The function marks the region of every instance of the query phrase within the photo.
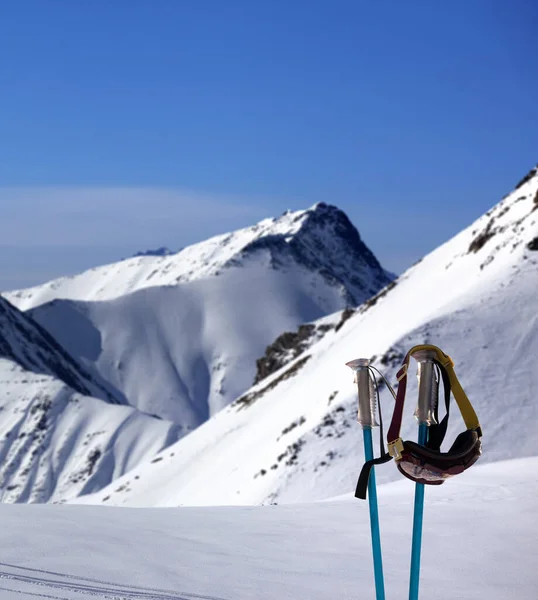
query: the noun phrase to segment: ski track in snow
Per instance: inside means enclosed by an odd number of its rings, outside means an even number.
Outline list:
[[[57,600],[292,600],[367,600],[375,597],[372,567],[368,502],[358,502],[350,494],[324,502],[258,507],[235,507],[144,509],[59,505],[1,505],[2,539],[2,561],[0,565],[0,600],[46,598]],[[538,554],[536,508],[538,457],[480,465],[438,487],[426,490],[421,576],[421,598],[432,600],[508,600],[536,600]],[[403,477],[398,482],[378,487],[379,508],[387,598],[407,598],[412,526],[414,485]]]
[[[33,597],[48,598],[56,600],[71,600],[75,598],[94,597],[115,600],[129,600],[133,599],[158,600],[229,600],[221,597],[204,595],[182,591],[178,592],[164,589],[150,588],[125,584],[118,584],[93,578],[78,576],[40,569],[19,566],[7,563],[0,563],[0,580],[10,580],[19,584],[19,588],[10,588],[0,585],[0,592],[10,592]],[[40,588],[72,593],[68,596],[55,595],[37,591]],[[6,567],[9,571],[4,570]]]

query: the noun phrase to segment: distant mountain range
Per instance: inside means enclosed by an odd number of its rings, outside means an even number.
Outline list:
[[[159,247],[159,248],[152,250],[151,249],[134,254],[133,257],[154,256],[168,256],[174,254],[174,252],[166,247]]]
[[[175,254],[139,256],[25,290],[5,294],[0,303],[0,499],[5,502],[80,502],[151,506],[270,503],[322,499],[351,491],[362,462],[361,437],[356,420],[356,390],[345,362],[359,356],[368,357],[392,381],[406,350],[415,343],[435,343],[453,356],[459,376],[478,413],[484,430],[484,462],[538,454],[536,435],[538,374],[534,364],[538,355],[538,169],[533,169],[508,196],[468,227],[397,278],[383,269],[342,210],[322,203],[190,246]],[[398,477],[393,464],[377,470],[380,483]],[[417,435],[410,406],[403,437]],[[454,436],[463,426],[454,409],[448,437]],[[392,399],[386,393],[381,401],[386,419],[390,413]],[[412,398],[416,387],[411,380],[408,398]]]
[[[261,366],[266,348],[286,331],[292,332],[301,325],[310,342],[324,332],[317,327],[307,327],[305,323],[364,302],[394,278],[383,269],[344,213],[335,207],[319,203],[307,210],[294,212],[190,246],[173,255],[164,249],[61,279],[34,288],[4,294],[5,323],[17,325],[1,332],[0,349],[5,368],[4,407],[26,407],[18,418],[18,429],[33,428],[39,399],[46,396],[47,418],[37,422],[48,433],[14,444],[9,437],[4,444],[6,454],[16,455],[0,473],[4,501],[56,501],[99,489],[143,460],[188,433],[240,396],[259,378],[277,367],[278,362]],[[73,404],[84,414],[81,424],[73,414]],[[36,377],[26,371],[38,372],[42,386],[36,387]],[[20,399],[12,405],[13,393]],[[4,423],[0,412],[0,433]]]

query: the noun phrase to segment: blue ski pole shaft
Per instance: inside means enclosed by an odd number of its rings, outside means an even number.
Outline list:
[[[375,417],[376,407],[376,398],[372,381],[370,377],[369,367],[370,359],[356,359],[345,364],[355,372],[355,380],[357,384],[359,405],[358,414],[358,421],[361,425],[363,432],[365,458],[367,462],[373,459],[372,428],[377,426]],[[373,469],[369,472],[368,487],[368,493],[372,550],[376,595],[376,600],[385,600],[384,582],[382,560],[379,521],[375,474]]]
[[[372,469],[369,476],[368,487],[368,492],[370,519],[372,549],[376,594],[376,600],[385,600],[384,581],[381,549],[379,519],[377,498],[375,474],[374,468]],[[364,448],[366,461],[373,459],[372,429],[369,427],[363,427]]]
[[[415,489],[414,511],[411,562],[410,575],[409,600],[418,600],[419,591],[420,569],[422,534],[423,519],[424,499],[424,484],[417,483]],[[426,445],[428,434],[428,423],[420,423],[418,441],[419,445]]]

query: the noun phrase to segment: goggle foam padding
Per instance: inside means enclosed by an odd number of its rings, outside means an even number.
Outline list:
[[[459,434],[448,452],[442,452],[434,450],[410,441],[403,442],[404,447],[401,458],[396,465],[402,474],[416,482],[433,485],[438,485],[448,478],[462,472],[474,464],[481,455],[481,443],[478,433],[473,430],[467,430]]]

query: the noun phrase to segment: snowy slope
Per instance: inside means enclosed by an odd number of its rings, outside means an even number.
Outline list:
[[[91,395],[116,404],[124,404],[127,400],[97,374],[91,373],[64,350],[52,336],[28,315],[24,314],[6,300],[0,296],[0,357],[12,360],[24,369],[58,378],[75,390],[82,394]]]
[[[374,599],[367,503],[346,498],[315,504],[235,508],[118,509],[88,506],[1,506],[3,547],[0,568],[0,599],[47,597],[61,599],[232,600],[281,600]],[[538,581],[538,521],[536,517],[538,459],[532,458],[476,467],[446,485],[426,490],[420,596],[429,600],[507,600],[535,600]],[[407,598],[413,498],[413,483],[405,480],[379,488],[381,527],[387,598]]]
[[[173,423],[149,417],[130,407],[116,405],[125,403],[125,399],[98,376],[91,373],[74,359],[44,330],[28,316],[0,297],[0,502],[43,502],[98,490],[145,459],[150,459],[160,450],[176,440],[184,433]]]
[[[146,416],[129,407],[115,405],[78,393],[59,379],[25,370],[12,360],[0,357],[0,502],[45,502],[98,490],[145,459],[150,459],[160,450],[179,438],[181,433],[173,423]]]
[[[263,355],[267,345],[283,332],[347,306],[360,303],[375,293],[390,280],[346,216],[336,208],[320,203],[305,211],[288,212],[277,219],[267,219],[252,227],[225,235],[191,246],[172,256],[142,256],[92,270],[75,277],[58,280],[37,288],[10,293],[5,296],[30,314],[91,371],[99,374],[141,411],[175,421],[188,429],[195,428],[251,386],[256,374],[255,359]]]
[[[262,355],[268,342],[285,330],[294,329],[301,322],[316,319],[323,313],[315,299],[307,293],[309,276],[300,272],[287,274],[263,270],[254,265],[226,271],[219,277],[173,286],[144,289],[113,300],[89,303],[59,300],[28,312],[53,334],[64,347],[95,370],[128,398],[131,404],[141,411],[175,421],[192,430],[251,386],[256,372],[255,358]],[[336,292],[332,300],[337,307],[340,299]],[[325,299],[331,293],[325,289]]]
[[[478,412],[484,431],[484,454],[480,463],[511,457],[538,455],[538,439],[535,434],[538,406],[535,400],[538,378],[535,362],[538,355],[538,178],[536,168],[516,190],[465,230],[438,248],[344,321],[339,313],[324,319],[318,325],[325,325],[325,335],[276,373],[268,377],[211,420],[159,456],[160,462],[141,465],[120,479],[121,491],[110,487],[84,501],[122,505],[151,506],[229,504],[306,501],[345,493],[354,487],[362,459],[360,431],[356,422],[356,392],[351,373],[343,363],[359,356],[376,357],[375,363],[392,381],[405,352],[415,343],[436,343],[454,358],[459,378]],[[408,390],[407,420],[402,432],[404,438],[415,437],[416,427],[412,418],[414,385]],[[377,469],[380,481],[399,477],[393,463]],[[454,410],[448,440],[464,426]],[[386,392],[382,400],[388,418],[392,401]]]

